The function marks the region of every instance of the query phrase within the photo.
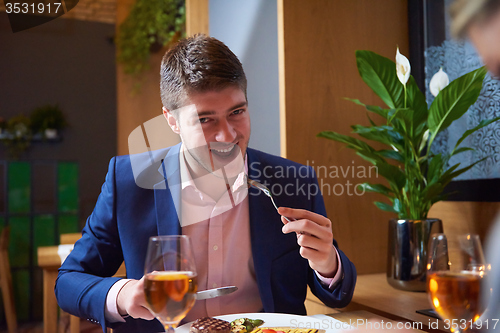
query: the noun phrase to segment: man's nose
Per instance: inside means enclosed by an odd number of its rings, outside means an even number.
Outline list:
[[[226,120],[219,122],[219,126],[215,138],[217,142],[233,142],[236,137],[236,132],[231,124]]]

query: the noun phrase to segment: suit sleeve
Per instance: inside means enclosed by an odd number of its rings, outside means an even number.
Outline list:
[[[115,169],[116,161],[114,157],[110,162],[106,179],[93,212],[88,219],[82,233],[81,239],[75,244],[74,248],[60,268],[55,287],[55,293],[59,305],[64,311],[82,318],[86,318],[90,321],[101,325],[106,333],[106,324],[104,314],[106,297],[110,288],[119,279],[111,277],[117,271],[123,260],[123,256],[119,239],[116,220],[116,200]]]
[[[332,291],[322,285],[322,284],[312,269],[310,269],[309,276],[309,285],[312,293],[322,301],[326,305],[333,308],[341,308],[348,305],[352,298],[356,282],[356,270],[354,265],[344,253],[340,250],[336,241],[334,240],[333,244],[339,253],[342,267],[342,276]],[[310,189],[315,188],[317,189],[316,194],[312,198],[312,208],[311,210],[326,217],[326,210],[318,182],[314,171],[310,166],[312,176],[309,180]]]

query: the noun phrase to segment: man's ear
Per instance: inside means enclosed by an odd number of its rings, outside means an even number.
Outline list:
[[[161,109],[163,110],[163,114],[167,121],[173,132],[177,134],[181,134],[180,133],[179,125],[177,120],[174,116],[171,111],[170,111],[164,107]]]

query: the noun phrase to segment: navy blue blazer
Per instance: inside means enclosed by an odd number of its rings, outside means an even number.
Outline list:
[[[64,311],[100,324],[104,329],[109,326],[117,332],[159,332],[164,330],[158,320],[149,321],[126,318],[126,323],[106,323],[104,312],[106,296],[110,288],[119,278],[112,277],[124,260],[128,278],[139,279],[143,276],[145,255],[149,237],[166,234],[179,234],[181,230],[175,207],[179,205],[180,192],[171,190],[172,186],[179,183],[179,145],[150,153],[149,157],[138,162],[131,156],[121,156],[111,159],[105,182],[93,212],[89,217],[78,242],[59,270],[55,291],[59,305]],[[355,267],[342,251],[338,250],[342,263],[343,277],[332,291],[321,285],[313,270],[308,266],[308,261],[300,256],[295,234],[282,234],[282,221],[269,199],[257,189],[249,188],[249,201],[251,244],[258,287],[265,312],[307,314],[304,304],[308,285],[316,296],[329,307],[344,307],[351,301],[356,279]],[[282,158],[248,148],[247,155],[249,178],[271,185],[277,205],[310,210],[326,216],[324,204],[313,169]]]

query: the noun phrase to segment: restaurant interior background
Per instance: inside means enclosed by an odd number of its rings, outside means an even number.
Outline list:
[[[4,146],[0,146],[0,226],[11,226],[10,253],[18,322],[39,321],[42,317],[41,272],[37,265],[36,251],[38,246],[58,244],[60,234],[80,231],[93,208],[103,182],[109,160],[114,154],[128,154],[128,135],[137,127],[161,113],[158,69],[163,51],[151,54],[150,67],[138,93],[133,93],[134,80],[125,74],[115,60],[115,46],[113,42],[117,26],[125,19],[134,0],[80,0],[77,6],[60,18],[28,30],[12,33],[4,7],[0,11],[0,117],[6,119],[21,114],[29,114],[34,108],[47,104],[58,104],[66,116],[69,125],[56,140],[34,142],[16,161],[9,157]],[[409,2],[404,0],[187,0],[192,7],[187,19],[190,31],[207,33],[222,40],[238,55],[247,73],[249,103],[252,120],[251,146],[302,163],[317,166],[366,167],[370,165],[339,144],[315,137],[322,130],[333,130],[347,134],[351,124],[368,123],[364,111],[343,97],[358,98],[368,104],[379,104],[379,100],[361,80],[357,71],[354,52],[359,49],[367,49],[393,59],[397,45],[403,54],[410,55]],[[372,202],[379,199],[376,194],[348,195],[346,183],[357,184],[366,181],[349,172],[340,178],[320,177],[328,214],[333,223],[333,230],[340,247],[356,265],[359,274],[385,273],[387,256],[387,222],[393,215],[378,210]],[[484,236],[499,208],[497,202],[449,201],[435,204],[429,216],[443,219],[445,232],[476,232]],[[171,143],[179,142],[174,133],[165,133]],[[345,190],[341,193],[332,191],[333,186],[340,183]],[[1,324],[5,326],[4,313],[0,311]]]

